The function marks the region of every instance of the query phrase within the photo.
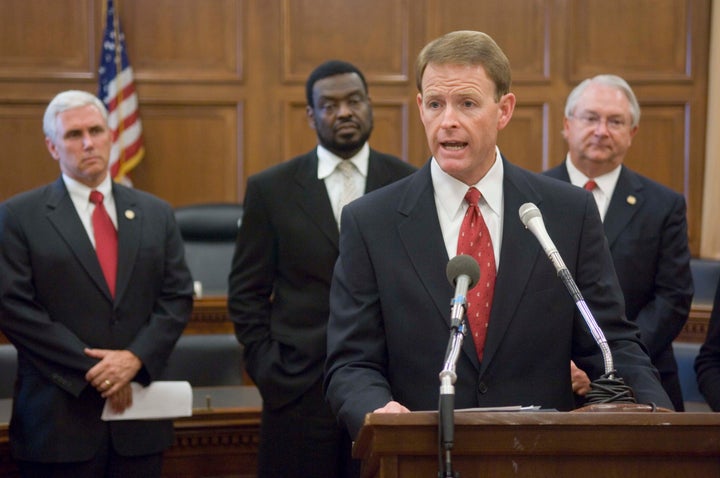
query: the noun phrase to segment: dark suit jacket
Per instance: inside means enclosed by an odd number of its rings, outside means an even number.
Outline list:
[[[687,320],[694,291],[690,267],[685,201],[683,196],[660,184],[642,176],[623,166],[606,214],[603,226],[625,301],[627,318],[637,324],[640,329],[642,340],[647,349],[653,363],[660,373],[664,388],[670,396],[677,409],[682,409],[683,400],[672,343],[681,331]],[[564,162],[543,174],[565,181],[571,182]]]
[[[0,328],[18,350],[18,370],[10,429],[10,439],[16,459],[47,462],[82,461],[92,457],[108,432],[117,451],[123,455],[142,455],[161,451],[173,442],[172,421],[121,421],[105,423],[100,420],[104,399],[83,377],[97,361],[84,355],[84,347],[130,350],[142,360],[143,366],[135,381],[145,384],[159,376],[176,341],[184,329],[192,309],[192,280],[185,263],[181,239],[170,206],[146,193],[113,184],[118,220],[118,268],[116,298],[111,297],[94,250],[62,180],[17,196],[0,205]]]
[[[338,229],[324,182],[317,177],[317,153],[313,151],[270,168],[249,178],[246,191],[243,219],[239,232],[229,283],[229,314],[234,323],[238,339],[244,346],[246,370],[261,392],[265,406],[277,408],[298,397],[322,377],[326,345],[326,327],[328,316],[328,296],[333,267],[338,253]],[[371,150],[366,188],[369,192],[414,172],[415,168],[397,158]]]
[[[521,169],[504,160],[504,211],[501,253],[483,361],[479,364],[472,340],[465,340],[458,360],[455,393],[455,408],[510,405],[533,405],[566,411],[574,407],[568,364],[573,358],[595,378],[605,373],[601,353],[570,296],[534,236],[522,224],[517,213],[522,204],[533,201],[543,213],[546,227],[610,344],[619,376],[632,386],[640,402],[673,407],[658,380],[657,374],[640,344],[636,326],[624,319],[622,296],[612,266],[597,208],[588,192]],[[326,379],[326,395],[334,412],[347,425],[352,437],[356,436],[366,414],[394,399],[412,410],[438,409],[439,378],[449,337],[450,299],[454,293],[445,273],[448,258],[438,220],[429,164],[409,177],[352,203],[344,209],[340,251],[331,288]]]
[[[716,291],[712,310],[709,322],[707,335],[698,355],[695,360],[694,366],[697,376],[698,387],[707,401],[712,410],[716,412],[720,412],[720,283],[718,283]]]

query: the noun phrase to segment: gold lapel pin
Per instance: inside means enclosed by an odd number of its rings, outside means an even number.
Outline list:
[[[635,205],[637,202],[636,196],[630,195],[626,198],[627,203],[631,205]]]
[[[126,210],[125,213],[125,217],[130,220],[132,220],[135,218],[135,214],[134,211],[130,210]]]

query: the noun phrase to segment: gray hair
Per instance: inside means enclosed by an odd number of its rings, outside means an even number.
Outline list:
[[[564,112],[565,118],[570,118],[573,114],[579,99],[583,92],[592,84],[598,84],[610,87],[621,91],[629,101],[631,118],[631,127],[635,127],[639,124],[641,112],[638,101],[632,89],[626,80],[616,75],[608,74],[603,74],[584,80],[574,88],[567,98]]]
[[[67,110],[79,107],[90,105],[95,106],[101,114],[106,122],[108,121],[108,112],[102,101],[92,94],[85,91],[77,90],[67,90],[56,95],[49,103],[45,111],[43,119],[43,129],[45,136],[52,140],[56,140],[56,119],[57,115]]]

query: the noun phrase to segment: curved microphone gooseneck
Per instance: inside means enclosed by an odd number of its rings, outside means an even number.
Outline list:
[[[563,261],[558,251],[546,230],[540,211],[534,203],[525,203],[519,209],[519,215],[523,225],[533,233],[555,268],[558,274],[571,296],[589,328],[602,353],[605,367],[605,374],[591,383],[591,390],[586,397],[588,404],[623,402],[628,403],[636,403],[632,389],[624,383],[622,378],[616,377],[611,350],[603,333],[592,314],[573,278]]]

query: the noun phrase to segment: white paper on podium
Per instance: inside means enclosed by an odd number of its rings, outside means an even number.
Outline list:
[[[454,410],[457,412],[500,412],[523,411],[536,411],[540,410],[540,406],[530,405],[532,406],[522,406],[519,405],[515,406],[507,406],[485,407],[458,409]]]
[[[157,419],[183,417],[192,415],[192,402],[193,398],[191,384],[186,381],[155,381],[144,387],[137,383],[131,381],[132,395],[132,405],[120,413],[112,411],[107,400],[100,418],[105,421],[121,420]]]
[[[502,406],[482,407],[454,409],[454,413],[476,412],[499,412],[532,411],[537,411],[541,410],[541,406],[530,405],[532,406],[526,406],[516,405],[514,406]],[[418,413],[437,412],[439,410],[422,410]],[[412,413],[416,413],[414,410]]]

